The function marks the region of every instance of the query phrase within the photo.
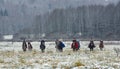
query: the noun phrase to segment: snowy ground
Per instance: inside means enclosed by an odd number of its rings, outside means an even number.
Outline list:
[[[15,43],[9,42],[0,42],[0,69],[19,69],[120,69],[120,57],[116,55],[115,51],[113,49],[114,47],[118,47],[118,49],[120,45],[116,45],[120,42],[116,41],[108,42],[109,41],[104,42],[106,43],[104,51],[100,51],[98,47],[99,42],[95,41],[96,47],[93,52],[90,52],[88,48],[87,47],[89,42],[87,41],[81,41],[81,49],[77,52],[73,52],[71,48],[70,49],[71,43],[72,42],[64,42],[66,46],[64,49],[64,52],[60,53],[56,52],[55,46],[54,42],[46,42],[46,52],[42,54],[39,48],[40,43],[38,42],[32,42],[32,43],[34,50],[32,51],[22,52],[22,47],[21,49],[22,43],[20,42],[13,42]]]

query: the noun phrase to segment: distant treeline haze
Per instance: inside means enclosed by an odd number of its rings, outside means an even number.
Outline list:
[[[110,4],[106,6],[97,5],[85,6],[81,6],[77,8],[70,8],[72,7],[65,9],[56,9],[52,12],[46,15],[42,16],[41,15],[36,17],[34,25],[34,33],[38,34],[39,33],[46,33],[47,35],[54,34],[63,34],[69,36],[68,38],[72,38],[79,37],[80,34],[78,33],[81,33],[81,38],[88,38],[105,39],[119,39],[120,35],[120,1],[117,5],[111,4]],[[76,34],[79,34],[77,37]]]
[[[40,15],[35,17],[33,22],[32,27],[27,28],[23,29],[17,33],[22,34],[35,34],[36,38],[40,36],[40,34],[44,34],[47,36],[44,38],[84,38],[88,39],[92,38],[99,39],[120,39],[119,36],[120,38],[120,1],[117,5],[111,4],[110,4],[106,6],[98,5],[82,6],[75,8],[71,7],[64,9],[56,9],[51,12],[47,13],[43,15]]]

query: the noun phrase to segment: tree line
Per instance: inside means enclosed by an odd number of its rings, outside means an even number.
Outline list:
[[[33,25],[34,29],[33,29],[35,34],[40,34],[45,33],[49,38],[49,36],[55,38],[55,34],[57,34],[57,36],[68,38],[75,38],[77,37],[89,39],[91,38],[98,39],[116,39],[114,40],[120,39],[117,37],[120,37],[120,1],[117,5],[111,4],[106,5],[108,6],[99,5],[95,5],[81,6],[76,8],[70,7],[66,9],[55,9],[55,10],[44,15],[40,15],[35,17]],[[63,35],[60,35],[61,34]],[[65,35],[67,36],[64,36]]]

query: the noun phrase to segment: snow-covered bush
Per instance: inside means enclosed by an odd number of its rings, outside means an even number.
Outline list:
[[[116,51],[117,56],[119,56],[120,52],[120,48],[114,48],[115,53]]]
[[[79,61],[78,61],[74,63],[74,66],[77,67],[82,66],[86,66],[83,64]]]

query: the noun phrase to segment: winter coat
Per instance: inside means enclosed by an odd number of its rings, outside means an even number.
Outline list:
[[[45,41],[43,39],[41,42],[40,49],[43,50],[46,48],[45,43]]]
[[[23,51],[26,51],[27,45],[25,41],[23,41],[22,47]]]
[[[33,47],[32,47],[31,43],[28,43],[28,50],[32,50]]]
[[[46,48],[44,44],[41,44],[40,47],[40,49],[44,50]]]
[[[63,48],[65,47],[64,43],[60,41],[60,42],[59,46]]]
[[[99,48],[104,48],[104,47],[103,43],[100,43]]]
[[[95,48],[95,47],[94,43],[91,43],[87,46],[90,48]]]
[[[64,47],[65,47],[64,43],[58,40],[56,42],[55,40],[56,46],[55,47],[57,51],[58,51],[62,52]]]
[[[79,43],[77,42],[73,42],[71,46],[71,48],[75,49],[79,49]]]
[[[59,42],[57,39],[55,42],[56,46],[54,47],[58,49],[59,43]]]

